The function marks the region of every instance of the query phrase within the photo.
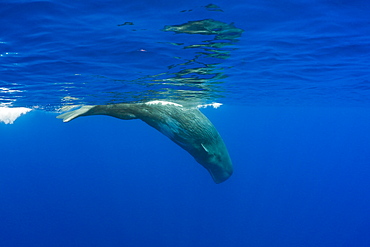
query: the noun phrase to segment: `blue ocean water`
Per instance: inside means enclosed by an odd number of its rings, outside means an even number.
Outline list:
[[[369,74],[370,40],[370,1],[249,1],[130,1],[48,1],[4,0],[0,4],[0,106],[29,108],[33,110],[10,125],[0,124],[0,246],[285,246],[370,246],[370,129],[370,78]],[[215,125],[225,141],[234,165],[234,174],[224,183],[214,184],[206,170],[194,161],[192,157],[160,133],[138,120],[123,121],[103,116],[80,118],[69,123],[56,119],[57,113],[74,105],[89,105],[147,101],[162,99],[191,105],[219,102],[224,105],[217,109],[206,108],[201,110]]]

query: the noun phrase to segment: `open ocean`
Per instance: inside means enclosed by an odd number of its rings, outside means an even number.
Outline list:
[[[1,0],[0,5],[0,247],[96,246],[233,247],[369,247],[370,241],[370,1],[292,0],[275,1],[269,0],[172,1],[168,0],[145,1],[109,0],[80,1],[62,0],[57,1]],[[184,104],[187,108],[202,104],[223,103],[221,107],[199,109],[212,121],[225,142],[234,166],[234,173],[226,182],[215,184],[207,171],[186,152],[163,135],[140,120],[125,121],[105,116],[81,117],[67,124],[55,117],[75,106],[149,102],[155,99]],[[18,113],[8,110],[19,109]]]

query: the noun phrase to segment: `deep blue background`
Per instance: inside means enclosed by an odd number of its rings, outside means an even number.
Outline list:
[[[368,233],[370,225],[369,199],[370,179],[369,153],[370,133],[368,126],[370,115],[367,109],[361,108],[247,107],[225,106],[216,110],[207,108],[204,112],[218,128],[229,148],[235,167],[235,174],[225,183],[216,185],[205,170],[186,153],[158,132],[138,120],[122,121],[107,117],[88,117],[78,119],[66,124],[54,118],[55,114],[32,112],[22,117],[13,125],[1,125],[0,210],[0,238],[1,246],[243,246],[368,246],[370,242]]]
[[[226,247],[349,246],[370,247],[370,73],[370,54],[370,1],[316,1],[232,0],[214,2],[222,12],[206,8],[208,1],[99,1],[51,1],[3,0],[0,4],[0,103],[35,108],[12,125],[0,124],[0,247],[99,246],[133,246]],[[161,134],[138,120],[126,121],[100,116],[80,118],[66,124],[55,118],[57,114],[36,109],[59,110],[61,106],[74,103],[94,104],[132,100],[148,100],[171,93],[168,88],[183,90],[184,83],[187,91],[194,90],[195,101],[225,103],[221,108],[203,110],[219,130],[229,150],[235,169],[231,178],[222,184],[214,184],[209,174],[189,155]],[[178,34],[162,31],[166,25],[177,25],[211,18],[244,30],[243,34],[227,46],[213,49],[220,52],[229,51],[229,58],[195,57],[211,47],[185,48],[202,44],[214,39],[213,35]],[[178,71],[197,67],[202,62],[201,69],[217,62],[212,73],[222,73],[220,79],[188,82],[174,80]],[[118,26],[127,22],[135,24]]]

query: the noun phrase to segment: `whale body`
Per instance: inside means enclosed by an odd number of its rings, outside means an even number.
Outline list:
[[[194,157],[196,161],[209,171],[215,183],[220,183],[228,179],[233,174],[233,166],[227,149],[220,135],[210,120],[195,107],[185,107],[179,104],[165,101],[150,101],[145,103],[127,103],[104,105],[93,105],[95,106],[86,105],[76,110],[59,115],[57,118],[63,119],[64,122],[68,122],[80,116],[101,115],[106,115],[125,120],[139,119],[156,129],[166,136]]]

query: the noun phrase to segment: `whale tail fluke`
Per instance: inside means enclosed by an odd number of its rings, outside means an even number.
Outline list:
[[[83,106],[80,108],[79,109],[68,112],[65,113],[58,116],[57,117],[58,119],[62,119],[64,123],[65,122],[68,122],[76,118],[85,114],[86,113],[95,106],[89,106],[85,105],[87,106]]]

